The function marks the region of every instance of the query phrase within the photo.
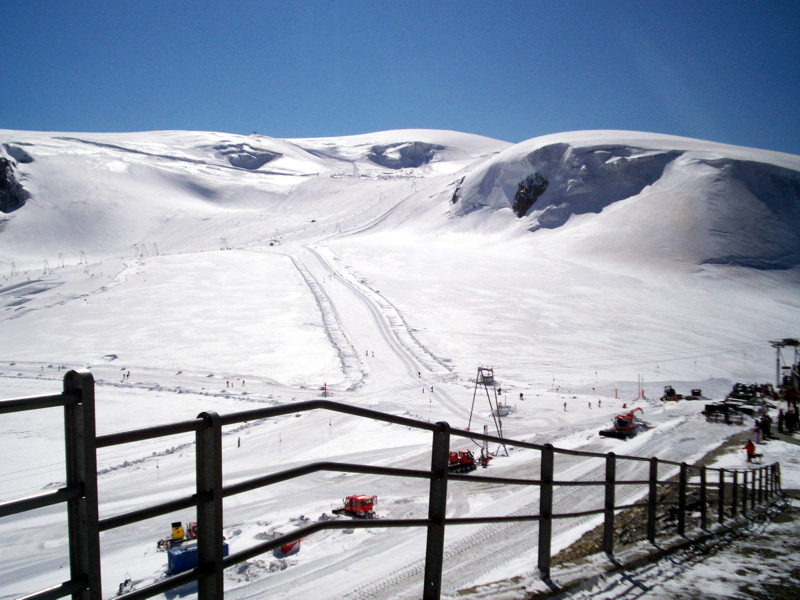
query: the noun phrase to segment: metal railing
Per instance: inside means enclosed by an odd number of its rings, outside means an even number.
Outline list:
[[[100,532],[193,507],[197,510],[197,567],[124,595],[129,600],[148,598],[196,581],[200,600],[223,599],[223,570],[318,531],[333,529],[426,527],[427,536],[422,597],[432,599],[440,597],[446,526],[495,523],[538,522],[538,569],[542,578],[550,577],[552,556],[551,545],[554,520],[603,515],[602,551],[613,555],[615,540],[615,517],[619,511],[638,508],[646,511],[646,538],[654,544],[658,533],[658,508],[668,507],[667,516],[675,520],[676,534],[685,537],[691,516],[699,512],[699,529],[708,531],[710,507],[715,506],[718,524],[755,510],[758,504],[771,501],[780,491],[780,468],[777,463],[750,470],[727,470],[651,458],[570,450],[454,429],[446,423],[430,423],[325,400],[317,400],[221,415],[206,411],[193,420],[99,436],[95,434],[93,377],[90,373],[71,371],[65,375],[62,394],[0,401],[0,414],[63,406],[66,444],[66,486],[60,489],[0,504],[0,518],[64,502],[67,506],[71,580],[24,597],[31,600],[49,600],[72,595],[74,599],[101,600]],[[422,470],[333,462],[317,462],[224,486],[222,476],[222,426],[304,412],[314,410],[325,410],[432,432],[431,470]],[[427,519],[331,520],[316,522],[279,537],[223,557],[223,499],[320,471],[369,474],[430,480]],[[99,518],[97,486],[97,449],[193,431],[196,444],[196,493],[112,517]],[[448,472],[450,437],[493,442],[540,451],[540,479],[495,477]],[[448,481],[475,482],[539,487],[539,514],[450,518],[446,517]],[[595,486],[603,488],[603,506],[578,512],[554,513],[554,490],[578,486]],[[557,481],[555,477],[555,455],[600,459],[604,462],[604,477],[597,480]],[[629,461],[647,469],[647,478],[621,479],[616,476],[619,461]],[[623,486],[637,487],[643,500],[620,504],[616,502],[617,490]],[[717,472],[716,482],[708,482],[708,472]],[[662,467],[670,467],[673,475],[659,474]],[[698,481],[690,481],[689,472],[694,472]]]

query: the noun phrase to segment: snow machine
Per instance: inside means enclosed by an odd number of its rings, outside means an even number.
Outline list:
[[[351,517],[360,518],[372,519],[376,517],[374,507],[377,503],[377,496],[353,495],[345,498],[343,502],[343,506],[332,510],[333,514],[343,514]]]
[[[613,420],[613,427],[599,432],[599,436],[621,439],[629,439],[648,429],[650,426],[635,415],[636,411],[643,412],[641,408],[638,407],[625,414],[615,416]]]
[[[186,523],[185,526],[180,522],[172,522],[172,535],[157,541],[157,549],[160,551],[167,551],[172,548],[181,546],[183,543],[197,539],[197,522],[192,522]]]
[[[448,471],[452,473],[468,472],[476,469],[476,462],[473,453],[469,450],[463,451],[449,451],[449,458]]]

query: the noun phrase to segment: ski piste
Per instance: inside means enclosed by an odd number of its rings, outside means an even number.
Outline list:
[[[105,433],[193,418],[202,411],[233,412],[260,405],[289,404],[322,396],[348,403],[462,428],[468,424],[476,366],[491,363],[514,412],[503,419],[504,436],[563,447],[691,461],[739,430],[705,422],[698,403],[634,403],[642,374],[648,397],[657,398],[667,382],[684,392],[697,387],[711,400],[724,398],[734,381],[772,381],[775,357],[767,341],[795,334],[784,327],[799,321],[797,268],[773,269],[718,262],[739,247],[736,238],[675,228],[677,201],[710,209],[702,226],[751,234],[762,221],[754,200],[732,186],[740,216],[714,211],[715,168],[692,152],[748,159],[780,172],[799,159],[696,141],[684,143],[647,134],[596,133],[566,135],[561,141],[576,148],[623,146],[645,155],[681,150],[684,160],[638,194],[547,229],[499,204],[499,191],[532,166],[522,159],[554,139],[513,145],[452,132],[388,132],[351,139],[286,141],[191,132],[69,135],[2,131],[2,144],[22,144],[35,161],[17,167],[33,198],[4,221],[0,235],[0,378],[7,398],[52,392],[67,368],[89,368],[97,381],[98,432]],[[425,532],[377,530],[323,533],[304,539],[301,551],[283,560],[267,555],[225,572],[229,598],[291,595],[320,598],[418,597]],[[226,482],[320,460],[429,468],[429,436],[337,415],[306,413],[225,429],[223,439]],[[275,531],[289,530],[301,515],[315,520],[354,493],[376,495],[384,518],[424,518],[428,504],[425,484],[359,475],[321,474],[225,502],[225,534],[233,552]],[[178,437],[99,453],[101,510],[116,514],[193,488],[193,439]],[[535,576],[535,527],[483,525],[447,528],[443,588],[450,597],[464,587],[513,576]],[[0,547],[10,549],[0,567],[0,596],[19,596],[53,584],[63,563],[65,533],[62,512],[45,508],[32,519],[0,521]],[[63,441],[51,423],[23,415],[4,421],[1,501],[50,488],[63,480]],[[162,577],[165,557],[154,547],[170,521],[195,521],[189,511],[103,534],[103,590],[109,596],[129,574],[133,583]],[[454,517],[538,511],[538,492],[451,482],[447,506]],[[428,165],[390,169],[368,160],[371,146],[420,141],[445,148]],[[237,167],[208,149],[246,142],[283,156],[254,171]],[[610,419],[640,405],[653,428],[627,441],[598,438]],[[489,466],[493,475],[539,475],[538,454],[515,449]],[[602,476],[599,462],[557,458],[557,477]],[[596,522],[554,523],[553,550],[566,546]],[[570,488],[555,495],[558,510],[580,510],[589,500]],[[752,244],[766,268],[775,248]],[[476,429],[493,422],[488,409],[480,408]],[[369,556],[369,570],[352,559]],[[717,262],[702,262],[708,247]]]

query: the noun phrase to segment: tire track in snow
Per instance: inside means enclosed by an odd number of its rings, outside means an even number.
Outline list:
[[[434,376],[437,381],[451,381],[457,378],[452,368],[442,359],[438,357],[417,339],[405,319],[397,308],[383,296],[362,282],[356,280],[352,274],[338,270],[315,249],[308,247],[304,247],[319,263],[326,273],[334,277],[350,291],[354,297],[361,301],[370,313],[382,337],[400,361],[404,363],[410,375],[410,380],[418,380],[417,374],[424,370]],[[465,408],[458,403],[444,390],[440,388],[435,395],[440,403],[457,415],[466,417],[468,413]]]
[[[358,354],[343,328],[341,320],[336,309],[331,300],[317,280],[307,267],[303,263],[290,253],[286,253],[312,293],[321,315],[326,334],[337,353],[348,389],[354,389],[363,384],[366,376],[362,363]]]
[[[399,341],[409,354],[413,355],[415,359],[434,375],[439,374],[444,382],[447,378],[455,378],[454,369],[443,359],[437,356],[414,335],[414,330],[409,325],[405,318],[396,306],[376,290],[372,288],[363,280],[357,280],[355,276],[345,270],[350,285],[379,308],[384,317],[388,321]]]

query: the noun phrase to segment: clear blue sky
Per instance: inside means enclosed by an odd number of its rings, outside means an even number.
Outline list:
[[[634,2],[606,1],[333,1],[86,1],[2,0],[0,128],[54,131],[132,131],[170,129],[208,130],[282,137],[337,136],[400,128],[452,129],[517,142],[540,135],[582,129],[624,129],[665,133],[800,154],[800,1],[644,0]]]

